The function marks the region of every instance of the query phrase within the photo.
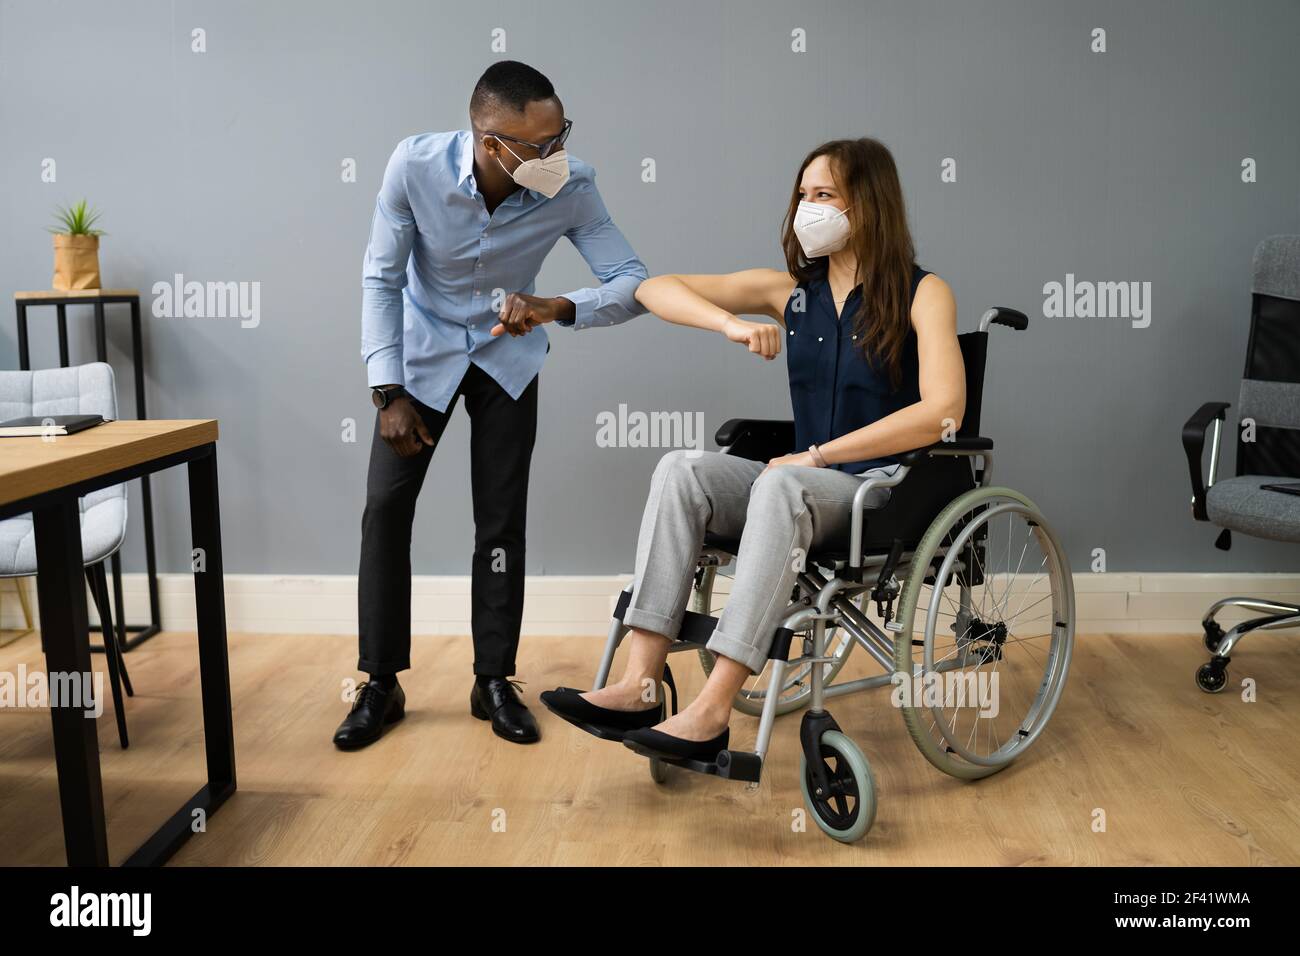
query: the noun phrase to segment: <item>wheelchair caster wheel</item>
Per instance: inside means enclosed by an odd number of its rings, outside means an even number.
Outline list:
[[[829,837],[841,842],[850,843],[862,838],[870,829],[875,819],[876,807],[875,783],[868,761],[859,748],[841,732],[829,730],[821,735],[819,746],[828,784],[827,793],[814,793],[816,785],[806,758],[801,758],[801,783],[806,806],[811,810],[818,825]]]
[[[1224,636],[1224,632],[1220,625],[1214,621],[1210,621],[1204,625],[1204,642],[1206,649],[1212,653],[1216,652]]]
[[[1227,671],[1226,662],[1220,659],[1216,659],[1201,665],[1196,672],[1196,682],[1199,688],[1207,693],[1218,693],[1223,691],[1227,685]]]
[[[657,784],[664,784],[668,775],[668,765],[663,761],[657,758],[650,758],[649,761],[651,779]]]

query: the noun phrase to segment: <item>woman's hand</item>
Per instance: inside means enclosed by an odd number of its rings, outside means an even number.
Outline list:
[[[751,322],[732,316],[724,324],[721,331],[730,341],[747,346],[750,352],[761,355],[765,359],[770,361],[780,352],[781,338],[781,327],[768,323]]]
[[[764,471],[770,470],[774,468],[792,465],[811,467],[819,467],[815,462],[808,451],[777,457],[769,460]]]

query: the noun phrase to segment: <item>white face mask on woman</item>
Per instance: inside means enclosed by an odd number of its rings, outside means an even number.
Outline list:
[[[513,173],[509,173],[514,181],[522,187],[534,190],[549,198],[553,198],[561,189],[569,178],[569,168],[566,151],[562,148],[550,154],[546,159],[535,158],[520,162]],[[518,160],[518,156],[503,140],[497,140]],[[498,163],[505,169],[498,156]]]
[[[801,200],[795,214],[793,229],[805,255],[810,259],[826,256],[843,248],[852,230],[845,210],[841,210],[827,203],[817,203]]]

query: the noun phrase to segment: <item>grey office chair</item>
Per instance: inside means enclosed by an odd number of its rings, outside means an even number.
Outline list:
[[[105,569],[106,562],[123,544],[127,523],[127,491],[125,483],[94,491],[80,499],[83,556],[87,581],[99,613],[121,747],[129,746],[121,687],[134,696],[121,651],[121,635],[114,629]],[[27,416],[98,414],[109,420],[116,418],[117,408],[112,368],[103,362],[73,367],[31,371],[0,371],[0,421]],[[32,515],[28,514],[0,521],[0,578],[36,575],[37,565]],[[120,594],[116,618],[120,625],[123,620]],[[0,442],[40,439],[4,439]]]
[[[1219,441],[1228,403],[1212,402],[1203,405],[1182,428],[1193,490],[1192,507],[1195,519],[1210,522],[1223,529],[1215,544],[1225,551],[1231,546],[1231,531],[1269,539],[1300,543],[1300,495],[1270,489],[1268,485],[1300,486],[1300,236],[1273,236],[1258,243],[1253,260],[1252,307],[1245,371],[1240,390],[1236,477],[1216,481],[1220,454]],[[1196,672],[1197,686],[1209,693],[1221,692],[1227,685],[1227,668],[1233,648],[1249,631],[1300,626],[1300,606],[1277,601],[1232,596],[1213,603],[1203,621],[1205,644],[1214,656]],[[1227,606],[1241,607],[1262,615],[1237,624],[1225,633],[1214,616]],[[1201,462],[1206,432],[1214,426],[1208,480],[1202,483]]]

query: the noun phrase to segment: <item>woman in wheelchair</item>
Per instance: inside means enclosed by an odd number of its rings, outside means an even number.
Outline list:
[[[636,298],[666,321],[721,334],[770,361],[785,347],[797,450],[764,463],[720,453],[670,452],[655,469],[640,531],[633,592],[622,622],[629,627],[627,665],[621,679],[591,693],[562,688],[542,694],[546,705],[562,716],[669,758],[710,761],[727,748],[732,700],[751,676],[762,671],[793,585],[808,553],[847,544],[852,498],[867,476],[892,474],[899,466],[895,455],[932,444],[958,429],[965,406],[965,381],[952,292],[943,280],[916,265],[897,168],[887,147],[870,138],[831,141],[814,149],[800,165],[781,234],[787,269],[752,269],[724,275],[662,275],[642,283]],[[717,658],[702,692],[690,705],[662,722],[658,694],[670,646],[679,632],[706,533],[739,540],[731,595],[706,646]],[[890,488],[871,491],[868,506],[878,508],[888,500]],[[777,324],[741,319],[741,315],[769,317]]]

